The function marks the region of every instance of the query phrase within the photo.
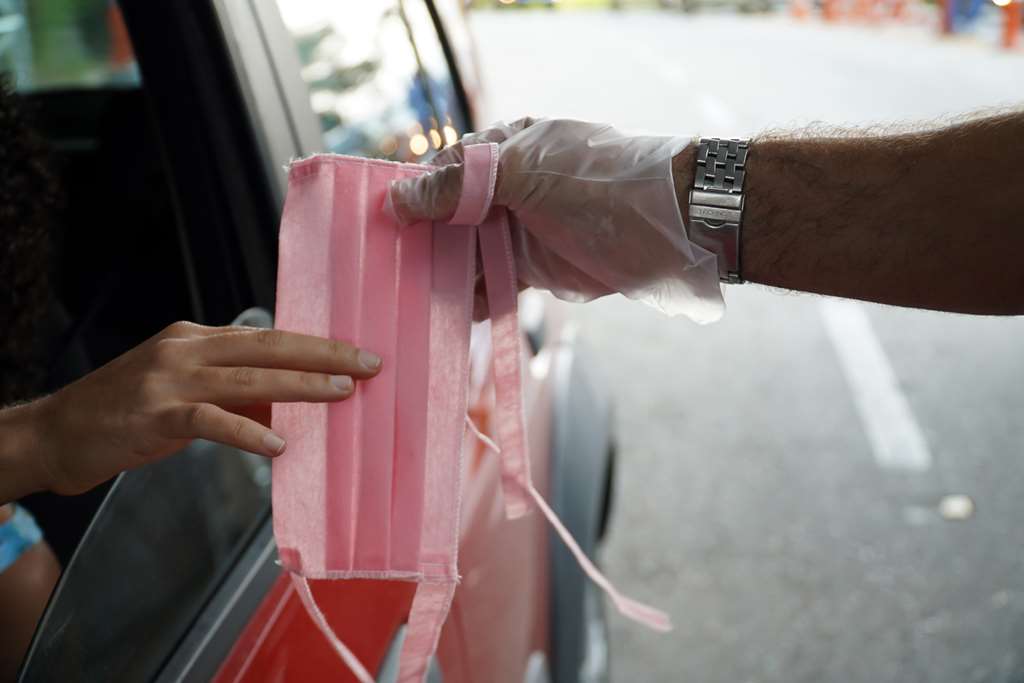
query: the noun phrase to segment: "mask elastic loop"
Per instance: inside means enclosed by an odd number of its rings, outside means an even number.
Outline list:
[[[514,518],[527,514],[532,503],[518,482],[530,480],[521,385],[522,342],[518,319],[518,286],[507,211],[502,207],[490,208],[497,174],[499,148],[496,142],[465,146],[462,194],[453,220],[477,220],[479,243],[491,322],[492,354],[495,394],[495,433],[501,446],[502,484],[507,517]]]
[[[293,584],[307,612],[335,651],[359,681],[361,683],[375,683],[373,678],[359,660],[334,632],[316,602],[306,578],[294,573],[290,573]]]
[[[571,534],[533,485],[528,459],[522,393],[522,344],[518,318],[518,284],[507,210],[501,207],[486,212],[492,198],[498,159],[497,143],[465,147],[463,191],[455,217],[464,220],[480,210],[479,241],[487,292],[492,334],[492,356],[495,391],[494,424],[500,447],[481,433],[467,414],[467,422],[472,432],[500,455],[506,511],[510,518],[526,513],[531,505],[538,507],[566,545],[588,577],[607,594],[621,614],[658,631],[671,631],[671,623],[667,614],[622,595],[585,554]]]
[[[670,618],[663,612],[621,594],[588,557],[554,511],[543,498],[530,481],[519,482],[573,555],[586,575],[607,594],[621,614],[656,631],[665,632],[672,630]],[[465,421],[469,431],[489,449],[500,455],[502,450],[476,426],[471,417],[467,413]]]
[[[494,195],[498,163],[498,143],[485,143],[466,146],[464,150],[464,169],[462,189],[457,207],[451,219],[447,222],[451,225],[477,226],[484,222],[488,214]]]

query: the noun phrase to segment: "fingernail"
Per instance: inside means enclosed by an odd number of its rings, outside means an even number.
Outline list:
[[[381,358],[375,354],[365,350],[360,350],[358,354],[358,361],[366,370],[375,371],[381,366]]]
[[[347,393],[353,390],[354,384],[351,377],[343,375],[338,375],[334,376],[331,376],[330,381],[333,386],[340,391]]]
[[[283,438],[272,432],[268,432],[263,438],[263,444],[269,455],[277,456],[284,452],[286,443]]]

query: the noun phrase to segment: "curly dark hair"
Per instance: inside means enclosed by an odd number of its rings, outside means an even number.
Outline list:
[[[61,200],[56,177],[50,168],[48,150],[43,140],[29,125],[25,106],[6,77],[0,76],[0,284],[0,324],[4,325],[0,339],[0,405],[29,397],[38,390],[43,373],[41,353],[41,329],[48,311],[51,293],[52,224]]]

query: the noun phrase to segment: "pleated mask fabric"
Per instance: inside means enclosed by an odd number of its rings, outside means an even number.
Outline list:
[[[384,361],[380,375],[359,385],[351,399],[335,404],[275,404],[272,427],[288,441],[288,451],[273,463],[273,518],[280,563],[290,574],[307,611],[361,683],[372,683],[373,677],[332,631],[309,589],[307,579],[372,579],[417,581],[400,662],[399,682],[423,681],[458,583],[457,556],[461,498],[461,448],[468,421],[469,343],[478,235],[491,316],[497,445],[478,433],[500,454],[506,513],[517,517],[536,507],[550,520],[591,577],[606,590],[621,613],[661,631],[670,627],[666,615],[618,594],[581,551],[532,485],[527,458],[520,375],[522,351],[516,304],[518,292],[506,210],[491,206],[497,165],[496,144],[467,145],[464,189],[455,216],[448,222],[399,227],[382,206],[390,182],[427,171],[430,167],[334,155],[321,155],[293,163],[280,231],[276,324],[279,329],[345,340],[378,353]]]

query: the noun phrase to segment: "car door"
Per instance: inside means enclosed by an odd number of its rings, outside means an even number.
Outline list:
[[[256,143],[212,8],[196,3],[154,7],[147,3],[124,3],[125,26],[119,7],[104,0],[76,0],[26,12],[20,38],[34,48],[15,58],[22,74],[18,83],[37,112],[38,128],[51,144],[68,205],[59,218],[57,307],[68,319],[55,347],[57,366],[69,353],[84,359],[73,372],[86,372],[181,318],[211,324],[269,325],[273,299],[277,200],[255,152]],[[269,468],[262,458],[199,440],[161,463],[121,475],[102,504],[74,549],[41,623],[19,676],[22,681],[81,680],[150,680],[156,677],[237,566],[256,567],[269,537]],[[51,500],[56,527],[81,518],[82,511]]]
[[[275,77],[303,147],[302,154],[323,151],[415,162],[429,161],[436,152],[458,139],[470,124],[469,110],[434,6],[419,0],[366,3],[327,3],[278,0],[276,14],[262,3],[256,3],[268,54],[272,55]],[[539,514],[517,520],[506,520],[501,505],[499,465],[496,456],[471,440],[465,445],[466,465],[463,475],[463,523],[460,544],[460,569],[467,579],[460,585],[438,650],[447,680],[522,681],[532,654],[544,659],[548,644],[547,530]],[[524,368],[524,391],[530,423],[530,449],[538,489],[546,491],[551,435],[550,387]],[[474,384],[471,390],[474,415],[486,430],[490,399],[488,331],[485,325],[474,332]],[[330,589],[356,600],[371,587],[338,585]],[[334,623],[341,636],[356,639],[361,627],[350,623]],[[257,675],[240,673],[244,680],[259,680]],[[270,631],[285,640],[284,628]],[[546,353],[538,368],[551,364]]]

